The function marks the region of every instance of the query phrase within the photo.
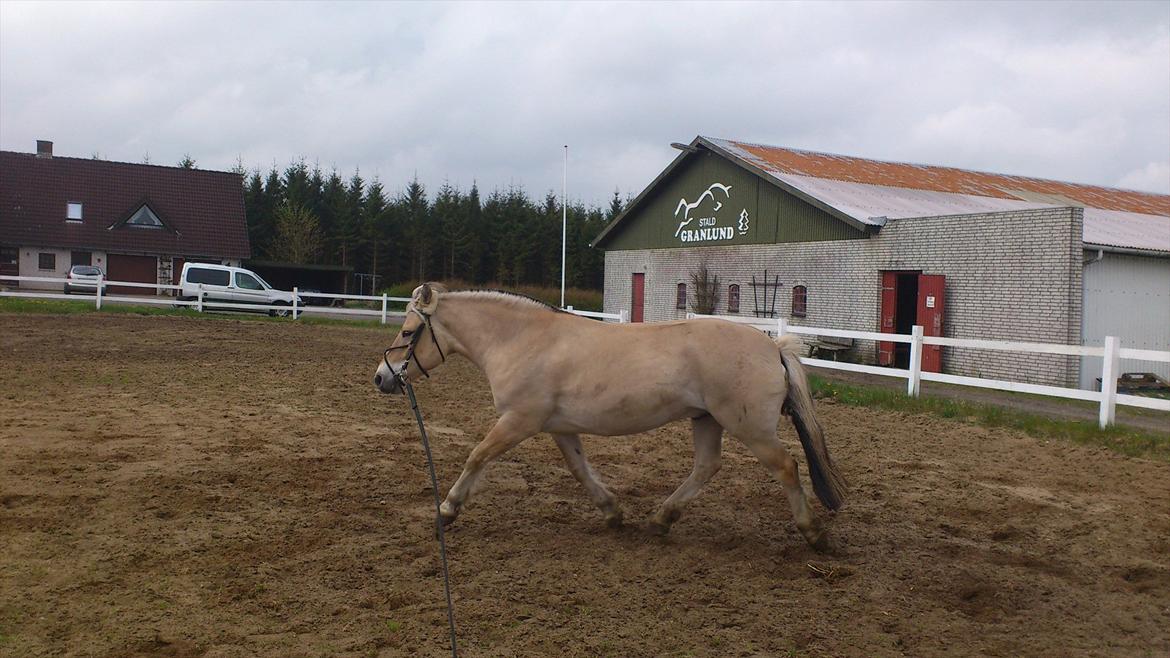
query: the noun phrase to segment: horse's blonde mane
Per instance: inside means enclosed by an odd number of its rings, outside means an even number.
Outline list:
[[[565,311],[531,297],[518,293],[499,290],[480,289],[476,290],[462,290],[447,292],[442,295],[464,298],[480,299],[500,302],[518,308],[533,308],[561,313]]]

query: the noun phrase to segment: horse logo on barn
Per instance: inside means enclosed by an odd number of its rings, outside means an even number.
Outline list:
[[[723,192],[723,198],[731,199],[731,186],[720,183],[713,183],[697,198],[693,204],[688,204],[686,197],[679,199],[679,204],[674,211],[674,217],[679,217],[679,213],[682,212],[682,220],[674,233],[675,239],[682,233],[682,229],[696,219],[690,216],[690,212],[696,209],[708,196],[715,205],[713,212],[719,212],[723,206],[723,202],[715,198],[715,190]]]

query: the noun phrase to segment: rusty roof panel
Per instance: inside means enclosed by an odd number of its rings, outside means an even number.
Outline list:
[[[1170,195],[1165,195],[1026,177],[973,171],[955,168],[880,161],[712,138],[701,138],[774,175],[787,174],[840,181],[1004,199],[1034,200],[1040,195],[1073,200],[1078,204],[1098,209],[1154,215],[1170,215]]]

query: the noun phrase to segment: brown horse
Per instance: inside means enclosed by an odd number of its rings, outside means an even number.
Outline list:
[[[613,436],[643,432],[686,417],[693,425],[695,459],[693,471],[652,517],[652,525],[663,534],[719,468],[724,429],[746,445],[784,487],[799,530],[811,545],[820,548],[824,533],[809,507],[794,460],[778,440],[776,430],[781,414],[790,415],[805,451],[815,493],[826,507],[835,511],[842,502],[846,483],[832,464],[792,336],[773,340],[754,328],[716,320],[696,320],[655,324],[608,324],[575,316],[523,296],[493,291],[449,291],[437,284],[424,284],[415,289],[401,330],[379,365],[373,382],[382,393],[402,393],[404,381],[412,381],[441,365],[450,354],[463,354],[486,374],[500,418],[469,456],[462,473],[440,507],[444,523],[453,522],[488,463],[538,432],[551,432],[571,471],[612,526],[621,524],[622,510],[586,460],[578,434]]]

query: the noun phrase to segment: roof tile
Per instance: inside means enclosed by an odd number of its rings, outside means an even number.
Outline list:
[[[34,154],[0,151],[0,243],[134,253],[155,253],[222,258],[249,258],[250,250],[244,208],[241,176],[235,173],[63,157],[40,158]],[[168,229],[148,229],[125,226],[110,229],[140,207],[145,201],[160,218]],[[80,223],[64,221],[67,203],[83,203],[83,218]]]

